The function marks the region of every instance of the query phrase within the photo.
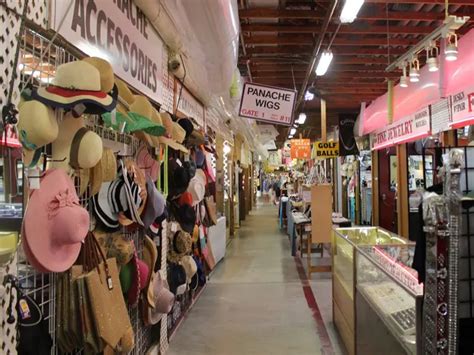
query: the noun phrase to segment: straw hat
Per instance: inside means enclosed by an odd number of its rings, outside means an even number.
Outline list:
[[[154,272],[155,265],[158,258],[158,254],[157,247],[153,240],[149,237],[145,235],[144,243],[143,256],[143,260],[147,265],[150,271],[149,277],[146,281],[146,285],[144,291],[147,298],[148,303],[150,307],[154,307],[154,301],[153,288],[151,282],[151,277]]]
[[[58,137],[59,129],[54,110],[37,100],[36,100],[22,102],[19,106],[19,118],[17,126],[19,139],[23,148],[23,159],[26,166],[28,166],[33,162],[33,158],[36,150],[52,142]]]
[[[103,182],[113,181],[115,179],[117,170],[117,163],[116,158],[112,150],[108,148],[103,149],[102,157],[98,163],[90,170],[91,180],[91,195],[94,195],[98,193],[101,187]]]
[[[144,96],[140,95],[136,95],[134,100],[129,109],[129,115],[133,113],[139,114],[142,119],[148,120],[150,124],[142,130],[145,132],[137,132],[137,137],[145,141],[152,146],[156,144],[153,140],[151,136],[160,136],[164,134],[166,130],[160,122],[155,122],[153,119],[153,112],[155,111],[149,100]]]
[[[134,246],[133,241],[127,239],[124,234],[120,231],[115,232],[111,233],[104,231],[99,230],[95,230],[94,235],[107,258],[115,258],[119,269],[130,262],[134,254]]]
[[[165,136],[159,137],[159,142],[172,148],[172,149],[181,151],[185,153],[190,153],[182,144],[186,136],[186,132],[180,125],[175,122],[173,122],[171,116],[166,112],[160,114],[163,124],[166,130]]]
[[[56,75],[53,81],[53,85],[39,88],[32,93],[33,98],[42,102],[45,104],[54,108],[72,109],[82,103],[85,107],[84,113],[95,113],[111,111],[116,107],[116,101],[112,96],[101,90],[101,73],[95,66],[85,61],[74,61],[57,66]]]
[[[133,103],[135,99],[134,95],[128,86],[125,82],[118,78],[115,78],[115,84],[118,88],[118,92],[119,98],[129,105]]]
[[[66,113],[59,127],[59,134],[57,139],[53,142],[52,147],[53,167],[60,168],[69,171],[71,167],[75,169],[85,169],[94,167],[102,157],[103,147],[101,138],[95,133],[87,129],[84,124],[84,120],[82,117],[74,118],[71,113]]]
[[[169,247],[168,258],[169,262],[178,262],[184,256],[188,254],[192,251],[192,238],[190,234],[182,230],[178,230],[173,236]]]
[[[107,93],[111,91],[114,87],[115,83],[114,82],[114,74],[113,69],[110,63],[103,59],[96,57],[88,57],[81,60],[88,63],[94,66],[100,73],[100,90]]]
[[[30,196],[23,222],[24,238],[27,242],[25,253],[33,256],[33,266],[37,263],[41,270],[47,270],[53,272],[63,272],[70,268],[76,260],[80,252],[82,242],[86,236],[89,228],[89,215],[86,209],[80,206],[73,182],[62,169],[49,169],[41,179],[41,188],[33,191]]]

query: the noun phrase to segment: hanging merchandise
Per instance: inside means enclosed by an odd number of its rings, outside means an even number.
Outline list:
[[[354,115],[341,114],[339,117],[339,122],[338,126],[339,130],[339,156],[356,155],[359,153],[354,136],[354,128],[357,117]]]

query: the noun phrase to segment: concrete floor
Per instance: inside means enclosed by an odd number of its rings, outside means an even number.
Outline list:
[[[237,235],[228,248],[226,257],[217,267],[203,293],[171,341],[168,354],[175,355],[197,354],[218,355],[227,355],[296,354],[300,355],[331,354],[342,354],[338,337],[332,325],[331,296],[331,285],[330,274],[313,276],[314,281],[310,282],[332,345],[329,349],[319,337],[317,324],[303,292],[302,283],[298,274],[295,259],[291,257],[289,239],[278,228],[276,207],[269,204],[259,204],[244,221]]]

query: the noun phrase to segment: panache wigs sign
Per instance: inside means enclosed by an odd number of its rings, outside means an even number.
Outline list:
[[[290,126],[292,122],[292,117],[296,95],[296,91],[282,88],[277,88],[259,84],[245,83],[242,94],[239,113],[241,117],[249,118],[280,125]]]
[[[71,1],[56,0],[52,2],[51,21],[51,27],[69,42],[87,55],[99,57],[110,62],[116,74],[125,81],[147,96],[160,103],[164,103],[164,74],[166,70],[167,54],[161,39],[141,10],[130,0],[76,0]]]

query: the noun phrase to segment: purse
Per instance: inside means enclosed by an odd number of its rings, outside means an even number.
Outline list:
[[[200,246],[202,255],[206,265],[211,272],[214,268],[216,264],[211,248],[208,247],[207,242],[207,237],[205,231],[205,227],[202,225],[199,226],[200,242]]]
[[[217,217],[216,204],[213,197],[212,196],[208,196],[204,198],[203,202],[205,207],[206,215],[204,219],[203,218],[203,223],[206,227],[210,227],[216,225],[217,223]]]

